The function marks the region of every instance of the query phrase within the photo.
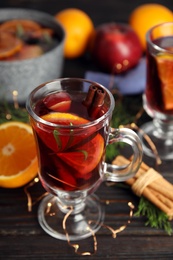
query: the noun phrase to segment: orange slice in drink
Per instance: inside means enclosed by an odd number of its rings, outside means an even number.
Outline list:
[[[65,125],[78,125],[85,124],[89,122],[87,119],[81,117],[74,114],[69,113],[53,112],[54,113],[50,113],[42,116],[42,119],[47,120],[45,121],[51,122],[56,124]]]
[[[23,46],[20,51],[16,53],[12,56],[7,57],[5,60],[6,61],[20,61],[22,60],[35,58],[41,56],[43,53],[43,51],[41,47],[37,45],[23,45]]]
[[[173,109],[173,54],[158,54],[156,57],[157,64],[159,77],[160,80],[162,85],[161,85],[163,100],[164,104],[164,108],[167,110],[169,110]]]
[[[19,122],[8,122],[0,125],[0,187],[13,188],[21,187],[26,184],[30,181],[37,175],[38,167],[37,159],[36,154],[36,148],[31,126],[27,124]]]
[[[70,109],[71,103],[71,99],[69,94],[65,92],[58,92],[49,95],[45,97],[43,101],[47,108],[54,111],[59,112],[66,112]]]
[[[101,159],[103,155],[104,147],[104,140],[102,136],[98,133],[92,138],[87,138],[87,140],[83,145],[79,145],[78,147],[73,150],[73,147],[70,152],[59,153],[57,154],[65,163],[69,165],[76,170],[77,174],[78,172],[78,178],[80,173],[82,179],[84,175],[91,172],[97,166]]]
[[[41,26],[38,23],[31,20],[19,19],[13,19],[15,20],[10,20],[5,22],[0,25],[0,32],[7,32],[12,34],[21,33],[28,32],[26,33],[34,32],[40,30],[41,30]]]
[[[42,116],[42,119],[46,120],[46,121],[54,123],[60,125],[58,128],[58,126],[52,131],[51,132],[49,128],[46,128],[46,126],[42,126],[41,129],[37,128],[36,130],[39,136],[48,147],[56,153],[62,151],[69,149],[69,147],[71,147],[82,140],[84,137],[89,135],[94,131],[94,127],[89,129],[90,130],[85,131],[82,129],[75,130],[75,134],[73,129],[71,128],[63,128],[63,126],[67,127],[68,126],[79,126],[87,123],[90,122],[86,119],[70,113],[53,112]]]
[[[15,54],[20,51],[23,45],[23,42],[19,39],[8,33],[2,32],[0,32],[0,58],[1,60],[11,56]]]
[[[81,134],[79,129],[78,132],[71,130],[62,130],[57,128],[53,134],[49,135],[51,139],[54,138],[52,142],[49,138],[48,145],[56,144],[57,156],[61,158],[65,163],[69,165],[76,170],[79,174],[83,175],[88,173],[92,171],[96,167],[100,160],[103,154],[104,145],[104,141],[102,136],[95,132],[95,127],[91,127],[85,130],[82,130]],[[79,125],[84,124],[90,122],[83,118],[73,114],[67,113],[62,113],[56,112],[48,114],[42,116],[43,119],[54,123],[65,125]],[[45,136],[44,138],[47,143],[48,138]],[[59,148],[57,151],[57,144]]]

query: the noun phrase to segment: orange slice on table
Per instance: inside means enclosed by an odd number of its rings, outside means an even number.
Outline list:
[[[2,32],[0,32],[0,59],[4,59],[15,54],[20,51],[23,45],[23,42],[19,39],[8,33]]]
[[[173,109],[173,54],[158,54],[156,57],[157,64],[158,70],[159,78],[161,82],[162,86],[161,85],[163,100],[164,104],[164,108],[167,110]]]
[[[38,168],[35,143],[33,135],[31,126],[27,124],[19,122],[8,122],[0,125],[0,187],[11,188],[15,188],[20,187],[26,184],[32,180],[37,174]]]

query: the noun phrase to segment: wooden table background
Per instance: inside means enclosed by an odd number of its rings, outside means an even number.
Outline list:
[[[51,259],[128,259],[173,259],[173,237],[168,235],[163,231],[144,226],[146,219],[141,217],[133,217],[131,222],[123,232],[119,233],[114,240],[106,228],[102,228],[97,232],[98,252],[93,256],[85,256],[81,257],[76,255],[71,247],[66,242],[55,239],[46,234],[39,225],[37,219],[38,202],[34,207],[32,212],[28,212],[27,207],[27,198],[23,188],[15,189],[0,189],[0,259]],[[96,26],[102,23],[114,21],[121,22],[127,22],[130,12],[138,5],[149,1],[111,0],[102,0],[98,1],[90,0],[67,0],[63,1],[53,0],[0,0],[0,8],[13,7],[22,7],[47,12],[53,15],[57,12],[68,7],[75,7],[80,8],[89,14]],[[127,204],[130,200],[136,207],[138,203],[138,198],[128,189],[124,189],[116,186],[108,187],[103,183],[96,193],[104,204],[106,213],[105,223],[116,229],[125,224],[129,219],[129,208]],[[65,77],[84,77],[85,72],[89,69],[97,70],[89,59],[83,57],[73,60],[65,60],[63,75]],[[171,174],[172,162],[162,164],[161,170],[166,178],[173,182],[173,172]],[[37,198],[45,192],[39,183],[30,188],[33,199]],[[81,242],[85,250],[92,249],[92,240],[88,239]],[[152,1],[161,3],[173,10],[173,0],[168,1]],[[135,102],[141,102],[141,96],[129,97]],[[109,201],[109,206],[105,203]]]

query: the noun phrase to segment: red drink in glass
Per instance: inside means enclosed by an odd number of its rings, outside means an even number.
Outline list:
[[[57,189],[68,191],[83,190],[93,186],[100,178],[100,169],[102,165],[103,156],[105,151],[105,142],[104,135],[106,126],[94,126],[87,128],[81,126],[93,121],[87,108],[83,103],[85,97],[84,93],[77,96],[75,92],[71,91],[71,93],[61,92],[52,94],[38,101],[35,106],[34,111],[38,116],[47,121],[58,124],[61,127],[57,127],[52,130],[50,127],[41,123],[36,124],[31,120],[38,146],[40,151],[39,155],[40,173],[40,178],[44,187],[49,191],[56,193]],[[99,111],[97,117],[99,117],[107,111],[105,104]],[[68,126],[74,126],[79,126],[79,129],[68,129]],[[63,98],[58,98],[59,102],[55,103],[58,96]]]
[[[83,79],[75,78],[67,78],[63,79],[59,79],[44,83],[33,90],[27,100],[26,107],[29,113],[32,126],[36,141],[39,166],[39,176],[42,183],[45,188],[49,193],[42,201],[39,207],[38,214],[38,220],[43,229],[50,235],[59,239],[67,240],[67,231],[69,240],[83,239],[90,236],[100,228],[104,217],[104,211],[97,197],[93,193],[103,181],[123,181],[134,176],[138,169],[142,159],[142,149],[140,139],[134,131],[124,128],[115,129],[110,127],[110,122],[115,103],[112,94],[100,84]],[[104,157],[106,145],[121,141],[130,146],[134,155],[132,160],[129,164],[121,166],[109,164],[104,161]]]
[[[159,24],[153,27],[148,31],[146,35],[147,47],[147,79],[146,90],[143,96],[144,109],[153,120],[141,126],[141,130],[147,135],[154,144],[153,149],[148,143],[143,135],[141,135],[141,139],[143,144],[143,150],[146,155],[154,158],[159,157],[163,160],[172,160],[173,156],[173,88],[173,22],[167,22],[165,23]]]
[[[153,109],[159,112],[169,114],[173,114],[173,36],[171,37],[162,37],[157,39],[153,41],[153,44],[159,46],[165,50],[170,51],[168,52],[159,52],[155,53],[154,51],[148,51],[147,56],[147,87],[145,92],[147,101],[149,106]]]

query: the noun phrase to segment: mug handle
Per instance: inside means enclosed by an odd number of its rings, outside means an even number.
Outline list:
[[[142,144],[139,137],[138,136],[133,130],[126,128],[120,128],[118,129],[114,128],[110,128],[109,138],[108,143],[109,144],[120,142],[126,143],[126,144],[130,145],[133,151],[133,156],[132,161],[128,164],[119,166],[117,165],[107,164],[109,163],[104,162],[103,170],[104,174],[104,180],[107,181],[119,182],[124,181],[134,176],[138,170],[142,161],[143,150],[142,149]]]

